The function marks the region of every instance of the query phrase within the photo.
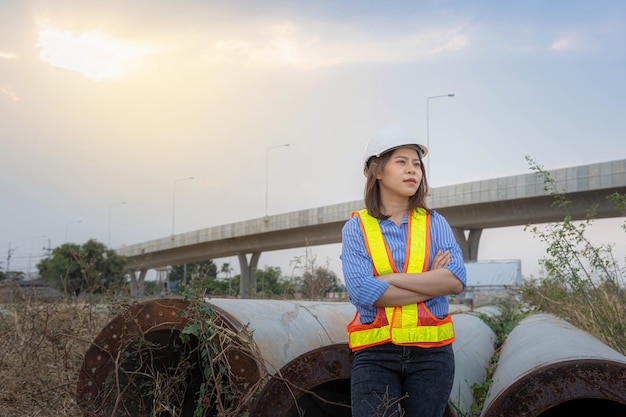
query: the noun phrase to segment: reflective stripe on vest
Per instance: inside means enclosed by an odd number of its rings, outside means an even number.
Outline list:
[[[454,330],[450,315],[440,320],[433,316],[424,303],[419,303],[396,307],[379,308],[376,319],[371,324],[361,324],[358,312],[348,326],[349,338],[349,345],[354,350],[390,342],[403,345],[413,345],[428,347],[447,345],[454,340]],[[409,216],[407,246],[403,273],[417,273],[427,270],[430,244],[430,215],[425,209],[417,209]],[[390,250],[385,242],[377,219],[369,215],[365,209],[353,214],[359,217],[362,230],[367,250],[373,262],[375,276],[398,272],[393,260]]]

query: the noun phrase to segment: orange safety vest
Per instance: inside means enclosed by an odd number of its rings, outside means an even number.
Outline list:
[[[349,345],[353,351],[390,342],[398,345],[428,347],[446,346],[455,340],[453,324],[450,313],[443,319],[436,318],[423,302],[403,306],[379,308],[375,320],[368,324],[362,324],[358,312],[347,326],[349,337]],[[406,255],[403,272],[408,273],[419,273],[427,270],[430,253],[430,214],[424,209],[413,210],[408,219],[408,233]],[[367,251],[372,259],[375,276],[398,272],[392,259],[391,251],[384,240],[378,221],[364,209],[351,215],[359,217]]]

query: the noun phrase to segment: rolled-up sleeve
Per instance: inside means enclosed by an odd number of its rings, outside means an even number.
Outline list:
[[[340,257],[342,264],[342,268],[345,282],[351,302],[356,306],[364,309],[373,310],[372,314],[376,314],[374,304],[388,288],[389,284],[374,277],[372,261],[366,249],[359,219],[355,216],[346,223],[342,230],[342,251]]]

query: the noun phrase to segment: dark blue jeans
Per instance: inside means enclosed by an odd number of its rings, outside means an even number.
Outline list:
[[[352,417],[442,417],[446,408],[452,387],[454,375],[454,356],[452,345],[434,348],[424,348],[409,346],[404,347],[389,343],[383,345],[366,348],[354,353],[351,377],[351,393]],[[400,407],[404,410],[404,414],[400,414]]]

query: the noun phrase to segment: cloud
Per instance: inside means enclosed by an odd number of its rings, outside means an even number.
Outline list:
[[[11,52],[4,51],[0,51],[0,58],[8,60],[13,60],[18,59],[18,56],[15,54]]]
[[[261,27],[254,33],[215,40],[203,57],[207,61],[266,68],[285,67],[306,70],[344,65],[359,64],[371,62],[388,63],[424,60],[436,55],[463,50],[469,43],[468,37],[458,28],[439,30],[428,30],[421,32],[405,32],[373,35],[364,31],[346,29],[338,26],[311,27],[299,26],[291,22]]]
[[[550,48],[557,51],[570,50],[574,49],[574,44],[571,38],[563,37],[559,37],[551,43]]]
[[[135,44],[127,41],[115,39],[103,33],[96,31],[90,31],[79,34],[55,29],[47,29],[39,32],[38,46],[41,50],[40,59],[55,67],[63,68],[81,73],[86,78],[98,81],[105,79],[117,78],[130,72],[139,66],[143,57],[154,52],[154,48],[148,46]]]
[[[6,87],[0,87],[0,93],[9,97],[12,101],[17,102],[18,102],[22,99],[19,96],[8,88]]]

